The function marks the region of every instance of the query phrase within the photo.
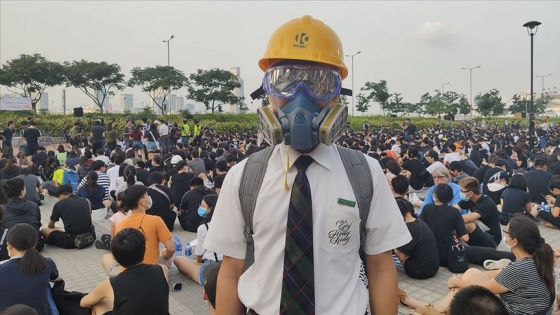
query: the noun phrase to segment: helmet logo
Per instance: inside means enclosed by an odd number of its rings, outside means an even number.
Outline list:
[[[306,33],[302,32],[301,34],[297,34],[295,37],[295,44],[293,44],[293,47],[298,48],[306,48],[308,47],[304,44],[309,41],[309,37]]]

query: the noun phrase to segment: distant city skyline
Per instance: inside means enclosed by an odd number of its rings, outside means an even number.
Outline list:
[[[552,75],[544,79],[545,89],[560,89],[560,18],[560,1],[507,1],[503,2],[451,1],[310,1],[300,2],[278,1],[1,1],[0,5],[0,63],[16,58],[21,54],[41,54],[50,60],[61,62],[85,59],[119,64],[127,80],[133,67],[168,65],[167,43],[161,42],[175,36],[169,43],[169,64],[189,75],[199,69],[219,68],[226,70],[238,67],[244,82],[243,94],[248,108],[254,112],[261,101],[251,102],[249,94],[260,85],[263,74],[257,64],[273,31],[288,20],[308,14],[323,21],[336,31],[344,46],[344,54],[351,55],[361,51],[354,59],[354,70],[349,57],[344,60],[354,78],[355,96],[366,82],[387,81],[390,93],[401,93],[406,102],[417,102],[423,93],[444,89],[469,96],[469,72],[462,69],[479,66],[473,73],[472,96],[497,88],[505,103],[510,104],[511,97],[530,88],[530,37],[522,26],[527,21],[535,20],[543,22],[534,38],[534,76]],[[71,113],[73,107],[91,105],[92,101],[76,88],[68,87],[66,91],[66,113]],[[113,106],[119,105],[119,94],[132,94],[135,104],[150,104],[150,98],[137,87],[127,88],[108,100]],[[49,107],[62,108],[62,87],[47,88]],[[538,96],[542,90],[542,79],[534,77],[534,91]],[[352,87],[351,74],[342,84],[347,88]],[[376,103],[367,113],[378,114],[379,108]],[[180,89],[176,94],[185,97],[187,89]],[[34,17],[25,21],[25,27],[21,27],[22,17]],[[0,87],[0,94],[9,94],[5,87]]]

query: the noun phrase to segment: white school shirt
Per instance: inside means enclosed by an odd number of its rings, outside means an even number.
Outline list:
[[[168,135],[169,133],[169,126],[167,124],[163,123],[162,123],[159,128],[158,133],[159,131],[160,136]]]
[[[306,173],[310,183],[313,208],[313,238],[315,281],[315,304],[316,314],[364,314],[369,304],[369,293],[359,276],[360,261],[358,251],[360,243],[360,223],[358,206],[351,207],[337,202],[339,198],[352,201],[357,201],[336,147],[321,144],[309,154],[316,161],[309,166]],[[278,314],[280,305],[287,219],[291,188],[298,170],[292,165],[301,154],[281,143],[276,146],[270,159],[256,204],[253,222],[255,255],[255,263],[239,278],[238,289],[239,298],[244,305],[260,314]],[[244,230],[245,224],[238,195],[241,177],[246,159],[230,169],[224,181],[212,220],[212,226],[204,242],[205,249],[238,259],[245,259],[246,249]],[[368,255],[380,254],[408,243],[411,238],[379,163],[373,159],[366,156],[373,176],[374,194],[366,227],[367,233],[365,251]],[[287,161],[290,167],[287,180],[289,187],[288,192],[284,188],[284,179]]]

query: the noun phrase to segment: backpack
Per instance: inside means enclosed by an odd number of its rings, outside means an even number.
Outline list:
[[[74,192],[77,192],[77,186],[79,185],[80,181],[79,177],[76,171],[70,169],[66,169],[63,174],[62,183],[63,184],[70,184]]]
[[[245,235],[247,243],[247,247],[244,270],[246,270],[254,263],[253,222],[253,216],[255,209],[257,197],[261,187],[268,163],[268,161],[275,147],[269,147],[265,149],[252,154],[248,158],[241,177],[241,185],[239,191],[239,197],[245,223]],[[365,243],[366,231],[365,226],[369,214],[369,210],[373,196],[373,181],[371,171],[364,154],[360,151],[355,150],[337,145],[337,148],[356,197],[359,210],[360,224],[360,246],[359,253],[365,267],[365,253],[363,250]]]

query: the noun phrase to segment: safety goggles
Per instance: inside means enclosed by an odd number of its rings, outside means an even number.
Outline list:
[[[332,99],[340,94],[341,90],[341,79],[339,73],[336,71],[325,67],[305,65],[279,65],[271,68],[267,70],[263,79],[263,88],[266,93],[274,97],[285,99],[289,99],[295,96],[301,89],[312,99],[319,101]]]

